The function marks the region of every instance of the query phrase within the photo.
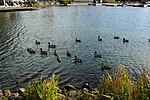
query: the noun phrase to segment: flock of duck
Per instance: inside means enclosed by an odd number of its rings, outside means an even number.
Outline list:
[[[80,59],[79,56],[78,58],[76,54],[74,57],[74,63],[82,63],[82,59]],[[56,57],[58,62],[60,63],[61,61],[61,59],[56,50],[54,50],[54,54]],[[36,54],[35,50],[31,48],[28,47],[27,50],[30,54]],[[93,56],[96,58],[102,58],[102,56],[101,55],[96,52],[98,51],[95,51]],[[40,54],[43,55],[47,55],[48,54],[47,51],[46,51],[41,48],[40,49]],[[101,69],[111,69],[111,67],[103,64],[102,62]],[[56,45],[49,44],[51,43],[49,41],[48,44],[48,48],[56,48]],[[66,52],[66,56],[68,57],[72,57],[71,53],[67,50]],[[124,38],[123,39],[123,43],[127,43],[130,41]],[[77,38],[76,38],[75,37],[75,42],[79,42],[80,44],[81,40]],[[40,42],[36,40],[35,43],[36,45],[40,45],[41,43]],[[98,41],[102,41],[102,39],[99,35],[97,38],[98,38]],[[118,36],[114,36],[114,39],[119,39],[119,37]],[[149,41],[150,43],[150,40]]]

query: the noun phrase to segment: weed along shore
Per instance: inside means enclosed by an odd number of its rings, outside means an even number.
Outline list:
[[[150,98],[150,94],[149,96],[150,90],[150,68],[149,70],[142,73],[141,74],[136,80],[133,80],[133,78],[127,68],[122,65],[119,65],[117,69],[110,75],[107,72],[107,76],[104,76],[100,77],[99,82],[100,80],[98,87],[96,88],[92,88],[90,85],[90,83],[86,83],[80,87],[76,87],[70,84],[66,84],[62,90],[58,87],[59,80],[57,79],[56,78],[54,73],[48,80],[44,80],[40,79],[40,80],[29,83],[25,88],[18,88],[17,90],[1,89],[0,90],[0,100],[149,100]]]

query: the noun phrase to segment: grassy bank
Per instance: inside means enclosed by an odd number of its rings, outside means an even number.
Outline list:
[[[124,66],[120,65],[119,65],[117,69],[114,71],[112,75],[109,75],[107,72],[107,76],[104,76],[100,78],[100,82],[98,87],[96,88],[98,89],[93,89],[85,88],[77,89],[71,85],[69,89],[67,88],[63,90],[63,91],[59,89],[58,82],[58,81],[59,80],[55,79],[55,75],[51,75],[53,76],[48,80],[43,80],[45,81],[39,80],[41,81],[31,83],[27,86],[25,94],[26,99],[29,100],[67,100],[65,99],[74,100],[117,100],[150,100],[150,69],[146,72],[141,73],[141,74],[136,81],[132,79],[134,78],[132,76],[129,72]]]

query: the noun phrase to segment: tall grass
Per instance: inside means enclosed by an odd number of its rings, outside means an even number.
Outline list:
[[[133,80],[133,78],[131,74],[129,72],[127,68],[122,65],[119,65],[117,69],[110,75],[107,73],[108,76],[102,76],[98,87],[98,94],[92,94],[92,92],[83,89],[83,91],[81,90],[77,90],[75,95],[73,95],[76,99],[77,100],[150,100],[150,70],[149,68],[147,72],[142,72],[142,73],[137,80]],[[45,81],[40,80],[36,82],[30,83],[29,84],[27,87],[26,94],[26,99],[29,100],[66,100],[66,97],[68,97],[67,92],[63,94],[59,94],[61,91],[58,86],[58,80],[55,79],[55,75],[53,74],[51,78],[48,80],[43,80]],[[61,96],[62,98],[58,97]]]
[[[60,90],[58,86],[58,80],[55,80],[55,75],[53,74],[51,78],[48,80],[41,81],[43,80],[42,79],[36,82],[30,83],[29,84],[27,87],[26,94],[26,100],[58,100],[58,98],[57,93],[61,91]]]
[[[132,76],[133,75],[129,74],[128,69],[123,66],[124,65],[119,65],[116,71],[114,71],[112,75],[109,75],[108,73],[108,77],[102,77],[100,81],[99,88],[99,99],[103,99],[101,100],[108,98],[108,99],[123,100],[149,100],[150,98],[150,78],[149,74],[150,71],[148,71],[148,73],[142,73],[137,81],[133,81]]]

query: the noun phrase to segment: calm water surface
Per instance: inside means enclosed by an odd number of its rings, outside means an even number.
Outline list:
[[[54,72],[60,79],[59,83],[61,87],[62,86],[67,83],[72,83],[75,85],[81,85],[86,82],[88,82],[93,86],[97,86],[99,77],[106,72],[100,70],[100,66],[102,62],[113,67],[113,69],[117,68],[117,64],[122,64],[128,67],[134,76],[140,75],[139,69],[145,69],[149,68],[150,58],[150,43],[147,41],[150,37],[150,8],[117,7],[83,6],[72,6],[70,7],[52,7],[35,11],[15,12],[0,13],[0,88],[6,87],[13,88],[17,88],[17,80],[21,86],[25,86],[29,81],[36,80],[40,77],[50,77]],[[73,61],[74,57],[68,58],[66,55],[66,50],[69,50],[73,55],[77,55],[83,59],[83,63],[74,65]],[[58,63],[53,53],[55,49],[48,49],[48,42],[58,45],[56,49],[62,60],[62,62]],[[28,46],[36,50],[36,54],[29,54],[26,50]],[[48,51],[48,55],[44,56],[40,55],[40,47]],[[93,58],[93,52],[96,51],[101,54],[102,54],[102,58]],[[129,39],[129,43],[125,45],[122,41],[123,37]],[[102,37],[103,41],[98,43],[97,39],[98,34]],[[75,38],[78,37],[83,41],[80,43],[75,43]],[[114,35],[119,36],[121,39],[115,41],[113,38]],[[41,41],[41,45],[35,45],[35,40]]]

